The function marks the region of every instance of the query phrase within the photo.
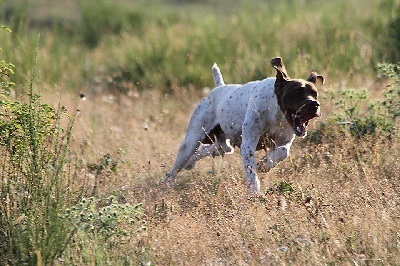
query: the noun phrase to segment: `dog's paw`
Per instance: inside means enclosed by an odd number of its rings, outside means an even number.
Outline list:
[[[161,190],[162,192],[166,192],[172,188],[176,186],[176,182],[175,178],[171,177],[172,178],[166,178],[162,183]]]
[[[258,178],[256,177],[255,176],[254,180],[249,181],[247,184],[248,189],[248,193],[250,197],[259,197],[257,196],[261,195],[260,188],[260,182]]]
[[[176,183],[176,181],[175,174],[171,171],[167,173],[162,183],[161,191],[166,191],[170,188],[174,186]]]

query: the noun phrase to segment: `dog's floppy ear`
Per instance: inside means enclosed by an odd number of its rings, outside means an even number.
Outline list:
[[[271,66],[275,68],[277,70],[276,81],[277,82],[284,82],[289,80],[290,78],[287,73],[285,67],[281,58],[280,57],[276,57],[271,60]]]
[[[318,75],[317,72],[313,71],[306,80],[315,84],[318,79],[323,85],[325,83],[324,78],[322,75]]]

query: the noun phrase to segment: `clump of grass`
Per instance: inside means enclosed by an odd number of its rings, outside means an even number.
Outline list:
[[[140,239],[141,233],[146,231],[146,225],[142,210],[142,204],[132,205],[128,203],[120,203],[114,195],[103,199],[97,197],[83,198],[76,204],[65,210],[62,218],[74,225],[75,231],[74,235],[70,244],[64,253],[62,260],[75,264],[102,264],[128,262],[132,259],[132,255],[124,254],[120,251],[130,247],[132,254],[142,253],[134,247]]]
[[[14,74],[15,65],[14,64],[5,62],[4,60],[0,60],[0,88],[1,92],[0,93],[0,97],[4,97],[9,94],[9,90],[11,86],[15,85],[16,84],[10,81],[10,77]],[[10,32],[12,31],[9,28],[5,26],[1,26],[0,29]],[[1,47],[0,49],[0,53],[2,51]]]
[[[336,124],[336,127],[342,127],[344,131],[348,131],[352,136],[360,138],[377,134],[382,134],[390,139],[396,139],[398,133],[398,123],[400,115],[400,78],[399,65],[391,64],[379,64],[377,67],[379,74],[392,80],[392,84],[388,85],[382,92],[382,99],[371,100],[366,90],[359,90],[351,89],[340,91],[331,91],[325,97],[328,102],[331,102],[338,111],[325,123],[321,123],[317,129],[310,134],[310,139],[320,143],[322,135],[326,132],[332,130],[332,126],[326,124]]]
[[[3,264],[39,264],[52,262],[65,248],[73,231],[71,226],[59,216],[63,209],[70,204],[72,197],[70,180],[72,167],[69,148],[74,117],[68,116],[61,107],[55,108],[41,102],[41,96],[34,91],[34,77],[32,75],[28,102],[18,101],[7,98],[1,101],[0,116],[0,155],[2,159],[0,164],[1,174],[1,197],[4,203],[0,205],[0,226],[1,230],[0,239],[0,251]],[[63,118],[68,120],[66,128],[61,127]]]
[[[1,162],[0,197],[4,200],[0,207],[0,263],[16,265],[23,264],[33,265],[52,264],[56,259],[73,263],[102,263],[106,261],[118,261],[126,263],[131,256],[123,256],[119,253],[113,254],[112,250],[119,250],[123,243],[134,245],[145,225],[140,204],[119,203],[113,196],[103,200],[97,195],[88,199],[84,198],[86,187],[81,184],[77,186],[82,190],[77,192],[73,179],[77,177],[77,166],[70,147],[76,114],[70,116],[60,104],[56,108],[42,102],[42,96],[35,91],[35,76],[32,76],[27,101],[11,99],[4,90],[0,95],[4,98],[0,102],[0,152]],[[110,155],[106,154],[100,164],[95,166],[87,165],[89,169],[100,171],[104,168],[115,173],[117,169],[117,164]],[[132,249],[132,255],[142,251]],[[34,74],[36,64],[32,70]]]

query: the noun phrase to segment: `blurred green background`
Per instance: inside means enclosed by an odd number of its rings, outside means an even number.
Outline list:
[[[4,60],[15,64],[17,73],[14,78],[17,85],[24,85],[27,81],[27,75],[32,67],[33,53],[40,34],[38,62],[37,67],[44,87],[62,83],[68,90],[91,89],[95,87],[125,92],[133,90],[156,89],[168,92],[188,87],[197,89],[213,85],[210,69],[214,61],[219,65],[227,83],[242,83],[274,74],[268,63],[272,57],[281,55],[292,77],[305,77],[313,69],[325,75],[329,84],[350,84],[357,87],[376,79],[375,66],[380,62],[399,62],[400,16],[399,1],[353,0],[324,1],[320,0],[283,1],[265,0],[246,1],[238,0],[168,0],[129,1],[91,0],[74,1],[44,0],[15,0],[6,2],[1,6],[0,23],[10,27],[14,33],[2,32],[0,38],[1,56]]]

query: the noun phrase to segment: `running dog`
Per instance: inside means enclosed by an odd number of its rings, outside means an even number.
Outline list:
[[[321,115],[316,84],[317,80],[324,84],[324,78],[315,72],[311,73],[307,79],[290,79],[281,58],[277,57],[271,60],[271,65],[276,71],[276,77],[269,77],[259,81],[254,81],[244,84],[225,84],[219,69],[215,63],[212,71],[216,86],[195,108],[190,119],[186,134],[179,148],[175,162],[172,168],[165,177],[164,182],[173,182],[177,173],[183,169],[191,169],[196,161],[207,156],[214,156],[232,153],[235,147],[239,147],[246,177],[248,190],[251,195],[260,195],[260,183],[256,170],[267,171],[289,156],[290,149],[295,136],[302,137],[306,135],[309,121]],[[262,149],[269,151],[257,164],[255,152]]]

